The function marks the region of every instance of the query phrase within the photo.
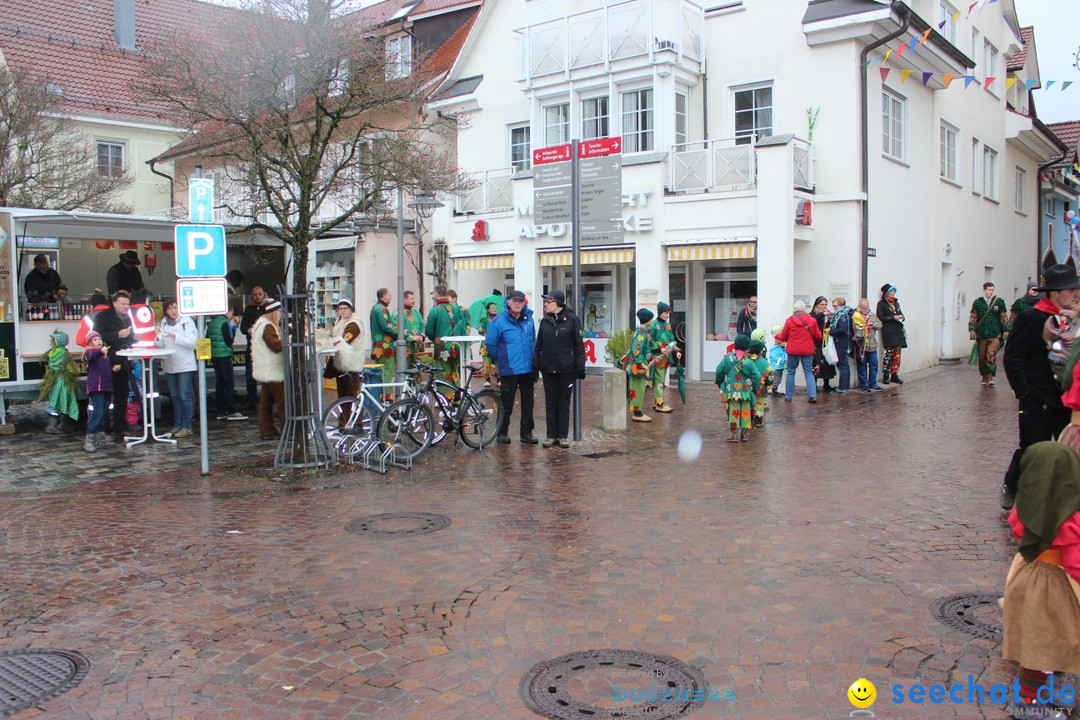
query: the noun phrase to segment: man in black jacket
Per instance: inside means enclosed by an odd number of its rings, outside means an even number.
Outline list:
[[[247,347],[245,363],[246,388],[247,392],[247,410],[257,410],[257,384],[252,374],[251,341],[250,332],[256,321],[266,312],[265,308],[272,301],[261,287],[257,286],[252,288],[250,302],[245,306],[239,328],[241,332],[247,339]]]
[[[27,275],[24,281],[24,289],[28,303],[43,303],[58,301],[67,295],[67,287],[63,283],[59,274],[50,265],[48,257],[42,253],[34,257],[34,267]]]
[[[102,337],[103,342],[108,346],[108,359],[113,371],[112,375],[113,389],[113,430],[117,442],[123,442],[125,429],[127,429],[126,416],[131,368],[131,364],[127,357],[117,355],[118,351],[129,349],[135,341],[132,321],[129,315],[130,297],[126,291],[121,290],[112,295],[112,308],[100,312],[94,320],[94,328]]]
[[[124,290],[131,294],[143,289],[145,285],[138,267],[141,264],[137,252],[133,250],[129,250],[119,255],[119,262],[110,268],[107,273],[107,290],[110,297],[119,290]]]
[[[535,346],[533,366],[543,374],[547,431],[543,447],[568,448],[570,404],[577,379],[585,379],[585,355],[579,318],[565,305],[565,296],[562,291],[554,290],[542,296],[544,313],[540,323]]]
[[[1005,347],[1003,364],[1008,381],[1019,403],[1019,446],[1013,456],[1000,491],[1001,506],[1005,509],[1012,508],[1019,481],[1019,463],[1024,450],[1031,444],[1054,439],[1070,421],[1070,411],[1061,403],[1062,390],[1054,376],[1048,356],[1048,345],[1044,332],[1050,329],[1056,329],[1061,322],[1062,309],[1072,309],[1080,298],[1080,279],[1074,270],[1067,266],[1059,264],[1046,269],[1044,283],[1038,290],[1048,294],[1032,308],[1018,315]]]

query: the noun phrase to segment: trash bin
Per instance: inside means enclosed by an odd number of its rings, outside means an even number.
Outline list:
[[[382,365],[372,363],[370,364],[365,364],[362,373],[362,381],[363,385],[374,384],[382,383]],[[370,412],[372,417],[376,418],[380,415],[381,411],[380,407],[370,398],[366,395],[362,395],[363,400],[363,404]],[[373,397],[378,398],[382,395],[381,388],[377,388],[369,392]]]

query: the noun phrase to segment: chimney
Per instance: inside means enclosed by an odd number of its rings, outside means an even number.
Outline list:
[[[135,0],[114,0],[114,36],[118,47],[124,50],[136,50],[135,4]]]

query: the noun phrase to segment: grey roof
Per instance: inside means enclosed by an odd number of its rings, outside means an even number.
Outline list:
[[[442,100],[467,95],[473,92],[479,85],[483,79],[483,75],[470,76],[472,77],[463,78],[455,82],[437,96],[435,100]]]

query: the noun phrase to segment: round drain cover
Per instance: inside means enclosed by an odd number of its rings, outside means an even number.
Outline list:
[[[1001,613],[997,601],[1001,597],[1000,593],[975,592],[951,595],[938,599],[931,607],[931,611],[935,618],[947,626],[967,633],[976,637],[998,641],[1002,640],[1002,628]]]
[[[699,670],[672,657],[644,652],[615,649],[579,651],[537,664],[522,679],[519,692],[527,707],[544,717],[559,720],[631,718],[647,718],[658,720],[677,717],[690,708],[703,706],[709,690],[704,677]]]
[[[90,664],[86,657],[76,652],[64,650],[27,649],[23,650],[0,652],[0,715],[9,715],[17,711],[31,707],[63,693],[79,684],[88,672]]]
[[[363,535],[389,536],[393,537],[426,534],[441,530],[451,525],[451,519],[443,515],[428,513],[405,512],[370,515],[353,520],[346,524],[345,529],[351,533]]]

